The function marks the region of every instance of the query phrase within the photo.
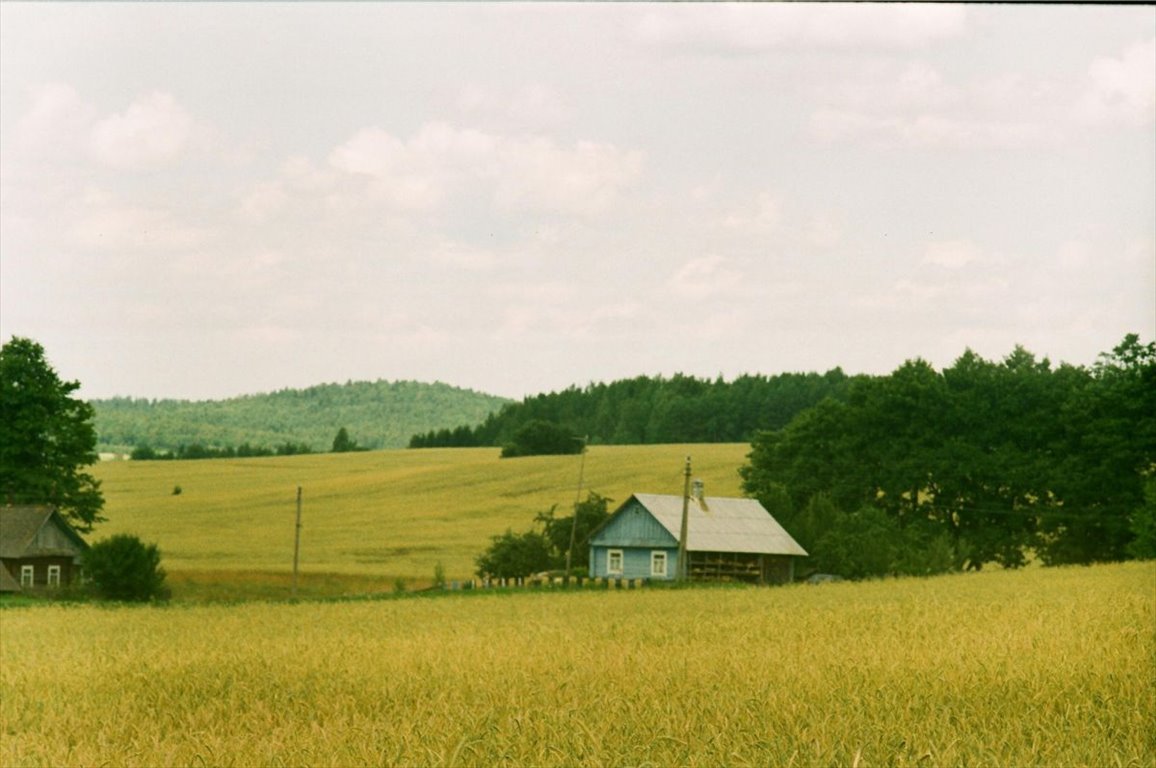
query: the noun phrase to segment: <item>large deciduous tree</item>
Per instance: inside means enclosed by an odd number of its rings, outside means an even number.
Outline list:
[[[1144,486],[1156,473],[1156,345],[1130,335],[1091,369],[1062,365],[1058,369],[1019,346],[1001,362],[990,362],[969,351],[941,373],[919,360],[907,362],[889,376],[855,379],[845,401],[826,400],[798,415],[782,429],[757,435],[743,476],[746,492],[776,504],[791,520],[795,509],[804,541],[811,526],[825,535],[804,543],[817,563],[833,558],[836,534],[855,533],[846,552],[857,551],[859,535],[849,516],[858,515],[859,528],[881,531],[878,518],[862,511],[866,507],[883,511],[896,523],[899,539],[917,542],[938,552],[927,564],[896,556],[894,571],[919,572],[942,565],[942,548],[949,544],[956,562],[977,568],[988,562],[1017,567],[1034,551],[1045,563],[1080,563],[1120,559],[1149,552],[1152,523]],[[820,494],[839,514],[815,527],[810,502]]]
[[[1040,556],[1048,563],[1075,563],[1124,559],[1135,549],[1129,547],[1146,512],[1145,484],[1156,472],[1156,341],[1142,345],[1137,335],[1128,335],[1116,348],[1100,357],[1083,386],[1074,389],[1058,418],[1065,428],[1051,488],[1059,501],[1041,519]]]
[[[100,514],[104,500],[97,480],[83,470],[97,461],[93,408],[86,402],[72,396],[80,386],[78,382],[62,381],[46,360],[43,347],[31,339],[14,337],[0,349],[0,491],[6,504],[52,504],[81,531],[90,532],[94,524],[103,520]]]

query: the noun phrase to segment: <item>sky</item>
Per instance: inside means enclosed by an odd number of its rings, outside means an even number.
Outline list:
[[[1019,345],[1054,362],[1089,365],[1131,333],[1156,337],[1156,7],[840,4],[0,3],[0,335],[35,338],[62,379],[80,381],[82,396],[212,399],[351,380],[433,380],[512,398],[641,375],[736,376],[806,371],[884,374],[915,357],[946,368],[967,349],[997,361]]]

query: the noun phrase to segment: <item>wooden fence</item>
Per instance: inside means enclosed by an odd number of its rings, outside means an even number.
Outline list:
[[[540,577],[536,576],[504,579],[490,578],[448,582],[446,588],[452,591],[463,590],[516,589],[638,589],[647,585],[650,579],[640,578],[627,579],[623,578],[559,577]]]

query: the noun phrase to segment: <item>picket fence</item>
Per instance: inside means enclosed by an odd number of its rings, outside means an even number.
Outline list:
[[[466,590],[519,589],[637,589],[647,586],[649,579],[641,578],[573,577],[569,578],[557,576],[533,576],[514,578],[483,578],[448,582],[446,588],[452,591]]]

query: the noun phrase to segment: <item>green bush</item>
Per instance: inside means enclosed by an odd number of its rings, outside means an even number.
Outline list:
[[[576,437],[573,431],[555,423],[543,420],[532,420],[524,425],[516,432],[513,442],[503,447],[501,454],[502,458],[542,455],[561,455],[578,454],[582,452],[585,444],[582,438]]]
[[[480,577],[505,578],[518,578],[549,570],[560,564],[553,553],[549,541],[544,534],[534,531],[516,535],[509,529],[504,535],[492,537],[492,545],[476,559],[477,573]]]
[[[119,534],[93,544],[84,558],[84,572],[97,596],[110,600],[140,602],[168,598],[168,593],[165,584],[165,572],[160,566],[161,555],[156,545],[143,543],[138,537],[127,534]]]

